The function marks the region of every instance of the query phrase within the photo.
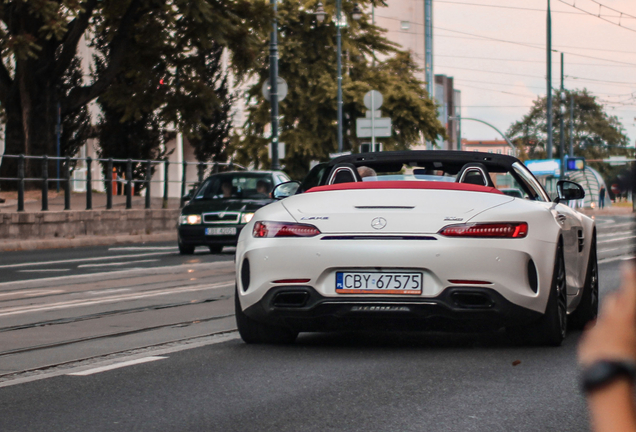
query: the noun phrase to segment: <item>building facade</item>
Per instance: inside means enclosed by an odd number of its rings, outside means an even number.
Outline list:
[[[481,152],[488,153],[501,154],[514,156],[514,151],[508,144],[505,140],[501,140],[497,139],[493,140],[478,140],[480,141],[461,139],[461,145],[462,143],[461,149],[465,151]]]

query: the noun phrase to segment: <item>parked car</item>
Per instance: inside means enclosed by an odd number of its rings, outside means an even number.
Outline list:
[[[246,171],[242,172],[230,172],[215,174],[206,179],[198,188],[188,195],[189,200],[182,210],[179,218],[178,229],[178,246],[181,254],[193,254],[196,246],[207,246],[212,253],[219,253],[224,246],[234,246],[243,227],[251,220],[255,211],[272,202],[270,195],[273,188],[280,183],[288,182],[289,178],[285,173],[278,171]]]
[[[564,340],[568,324],[580,328],[596,317],[598,306],[598,276],[595,221],[561,202],[584,197],[583,187],[571,181],[558,181],[558,197],[552,201],[530,171],[515,157],[473,152],[410,151],[357,154],[340,157],[314,168],[303,183],[290,182],[277,186],[272,195],[282,199],[258,211],[240,235],[236,256],[236,319],[241,338],[248,343],[289,343],[301,332],[370,329],[424,330],[450,327],[464,330],[504,328],[532,342],[556,346]],[[507,175],[513,187],[523,191],[524,199],[512,197],[495,188],[490,174]],[[371,177],[362,177],[359,173],[372,172]]]

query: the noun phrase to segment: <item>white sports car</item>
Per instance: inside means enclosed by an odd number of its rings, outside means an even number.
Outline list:
[[[514,157],[473,152],[427,151],[407,151],[345,155],[313,168],[303,183],[293,182],[280,184],[273,193],[279,200],[259,210],[240,234],[236,254],[236,320],[241,337],[248,343],[290,343],[302,332],[373,329],[396,330],[504,328],[514,331],[536,343],[558,346],[564,339],[568,325],[580,327],[596,317],[598,306],[598,279],[595,222],[560,202],[582,198],[585,192],[576,182],[558,181],[558,197],[552,201],[541,185],[520,161]],[[497,188],[521,190],[522,197],[508,196]]]

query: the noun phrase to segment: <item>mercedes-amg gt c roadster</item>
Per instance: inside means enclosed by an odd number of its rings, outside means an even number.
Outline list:
[[[563,180],[557,183],[557,196],[552,201],[540,183],[516,157],[473,152],[405,151],[346,155],[314,167],[303,183],[291,182],[280,184],[272,194],[280,200],[258,210],[240,234],[236,255],[236,319],[241,338],[248,343],[290,343],[302,332],[375,329],[386,330],[438,330],[504,329],[533,343],[557,346],[564,340],[568,326],[580,328],[596,317],[598,306],[598,280],[595,221],[568,207],[565,202],[582,198],[585,192],[578,184]],[[519,197],[503,193],[500,189],[517,189]]]

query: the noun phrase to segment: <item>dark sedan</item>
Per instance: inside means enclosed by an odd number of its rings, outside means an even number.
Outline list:
[[[258,209],[272,202],[270,195],[271,190],[278,184],[289,181],[289,177],[284,173],[279,171],[253,171],[249,172],[231,172],[215,174],[206,179],[201,186],[194,191],[191,199],[182,210],[179,218],[178,233],[178,246],[181,254],[193,254],[196,246],[207,246],[213,254],[220,252],[224,246],[232,246],[236,245],[239,233],[245,224],[249,222]]]

